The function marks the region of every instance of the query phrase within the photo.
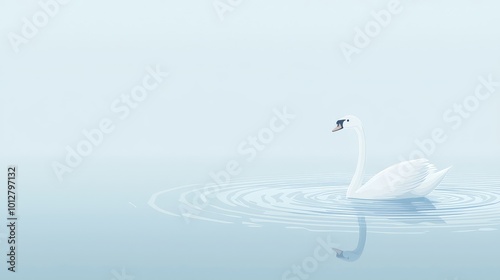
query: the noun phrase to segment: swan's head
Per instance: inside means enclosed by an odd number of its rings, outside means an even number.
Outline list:
[[[351,115],[347,115],[337,121],[336,124],[337,126],[331,131],[334,132],[335,132],[345,128],[350,128],[361,127],[362,125],[360,119],[355,116]]]

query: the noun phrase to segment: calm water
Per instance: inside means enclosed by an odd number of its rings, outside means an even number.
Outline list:
[[[241,178],[217,190],[212,188],[205,198],[198,195],[204,184],[190,184],[190,178],[178,173],[177,181],[162,182],[159,175],[152,178],[134,176],[118,181],[102,174],[113,171],[109,168],[97,177],[75,177],[61,187],[43,188],[33,180],[24,179],[25,191],[20,193],[19,272],[14,275],[7,273],[5,264],[0,275],[4,279],[157,279],[441,279],[498,279],[500,250],[500,177],[492,172],[473,173],[451,172],[437,189],[426,198],[400,201],[369,201],[345,199],[345,193],[351,174],[320,174]],[[2,238],[2,249],[7,246]],[[2,229],[0,236],[6,237]]]
[[[425,198],[388,201],[379,201],[348,199],[344,197],[350,176],[346,174],[330,175],[322,175],[280,178],[263,178],[256,180],[245,180],[221,186],[218,190],[214,185],[204,190],[204,186],[192,185],[171,189],[154,194],[149,203],[155,210],[168,215],[184,218],[188,222],[192,220],[201,220],[224,224],[241,224],[250,227],[263,227],[267,225],[280,225],[285,228],[321,232],[351,232],[357,223],[356,217],[366,217],[370,222],[369,232],[396,234],[417,234],[439,229],[455,232],[482,231],[495,231],[500,220],[498,215],[500,207],[500,177],[479,175],[466,179],[450,177],[433,192]],[[177,205],[167,201],[172,197],[178,199]]]
[[[204,186],[190,185],[158,192],[151,197],[148,204],[168,219],[183,219],[189,226],[198,223],[209,226],[211,234],[221,234],[216,239],[227,247],[222,250],[213,248],[213,254],[230,257],[226,267],[254,267],[238,278],[290,279],[383,279],[497,279],[500,269],[495,268],[500,255],[495,248],[499,246],[500,204],[500,175],[470,174],[459,176],[455,173],[450,176],[431,194],[425,198],[394,201],[373,201],[345,199],[345,192],[350,178],[349,174],[299,176],[279,178],[273,177],[237,181],[217,189],[207,188],[203,198],[199,195]],[[326,243],[338,248],[342,253],[324,251],[328,258],[314,251]],[[237,277],[225,275],[221,273],[216,277]],[[242,244],[235,245],[233,239]]]

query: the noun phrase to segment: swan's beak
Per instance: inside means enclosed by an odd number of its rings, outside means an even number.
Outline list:
[[[335,123],[337,124],[336,128],[333,129],[332,132],[335,132],[340,130],[343,129],[343,124],[345,120],[339,120]]]
[[[340,130],[344,128],[342,126],[338,124],[337,127],[332,130],[332,132],[335,132]]]

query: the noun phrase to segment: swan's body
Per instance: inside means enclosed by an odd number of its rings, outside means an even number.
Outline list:
[[[424,197],[437,187],[446,174],[450,167],[440,171],[426,159],[419,159],[401,162],[391,166],[378,173],[363,185],[362,183],[365,160],[365,139],[361,122],[356,116],[347,116],[337,122],[337,127],[333,130],[334,132],[345,128],[353,128],[357,133],[359,145],[358,161],[356,171],[347,190],[347,198],[372,199],[403,199],[420,197]]]

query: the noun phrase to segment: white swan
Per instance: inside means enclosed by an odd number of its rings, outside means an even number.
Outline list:
[[[424,197],[436,188],[451,167],[438,171],[434,165],[429,163],[427,159],[418,159],[398,163],[387,168],[374,176],[366,183],[362,185],[365,160],[365,139],[361,121],[355,116],[349,115],[337,121],[337,127],[331,131],[335,132],[345,128],[352,128],[356,131],[359,142],[359,148],[358,161],[355,173],[348,188],[346,196],[349,198],[370,199],[403,199],[420,197]]]

